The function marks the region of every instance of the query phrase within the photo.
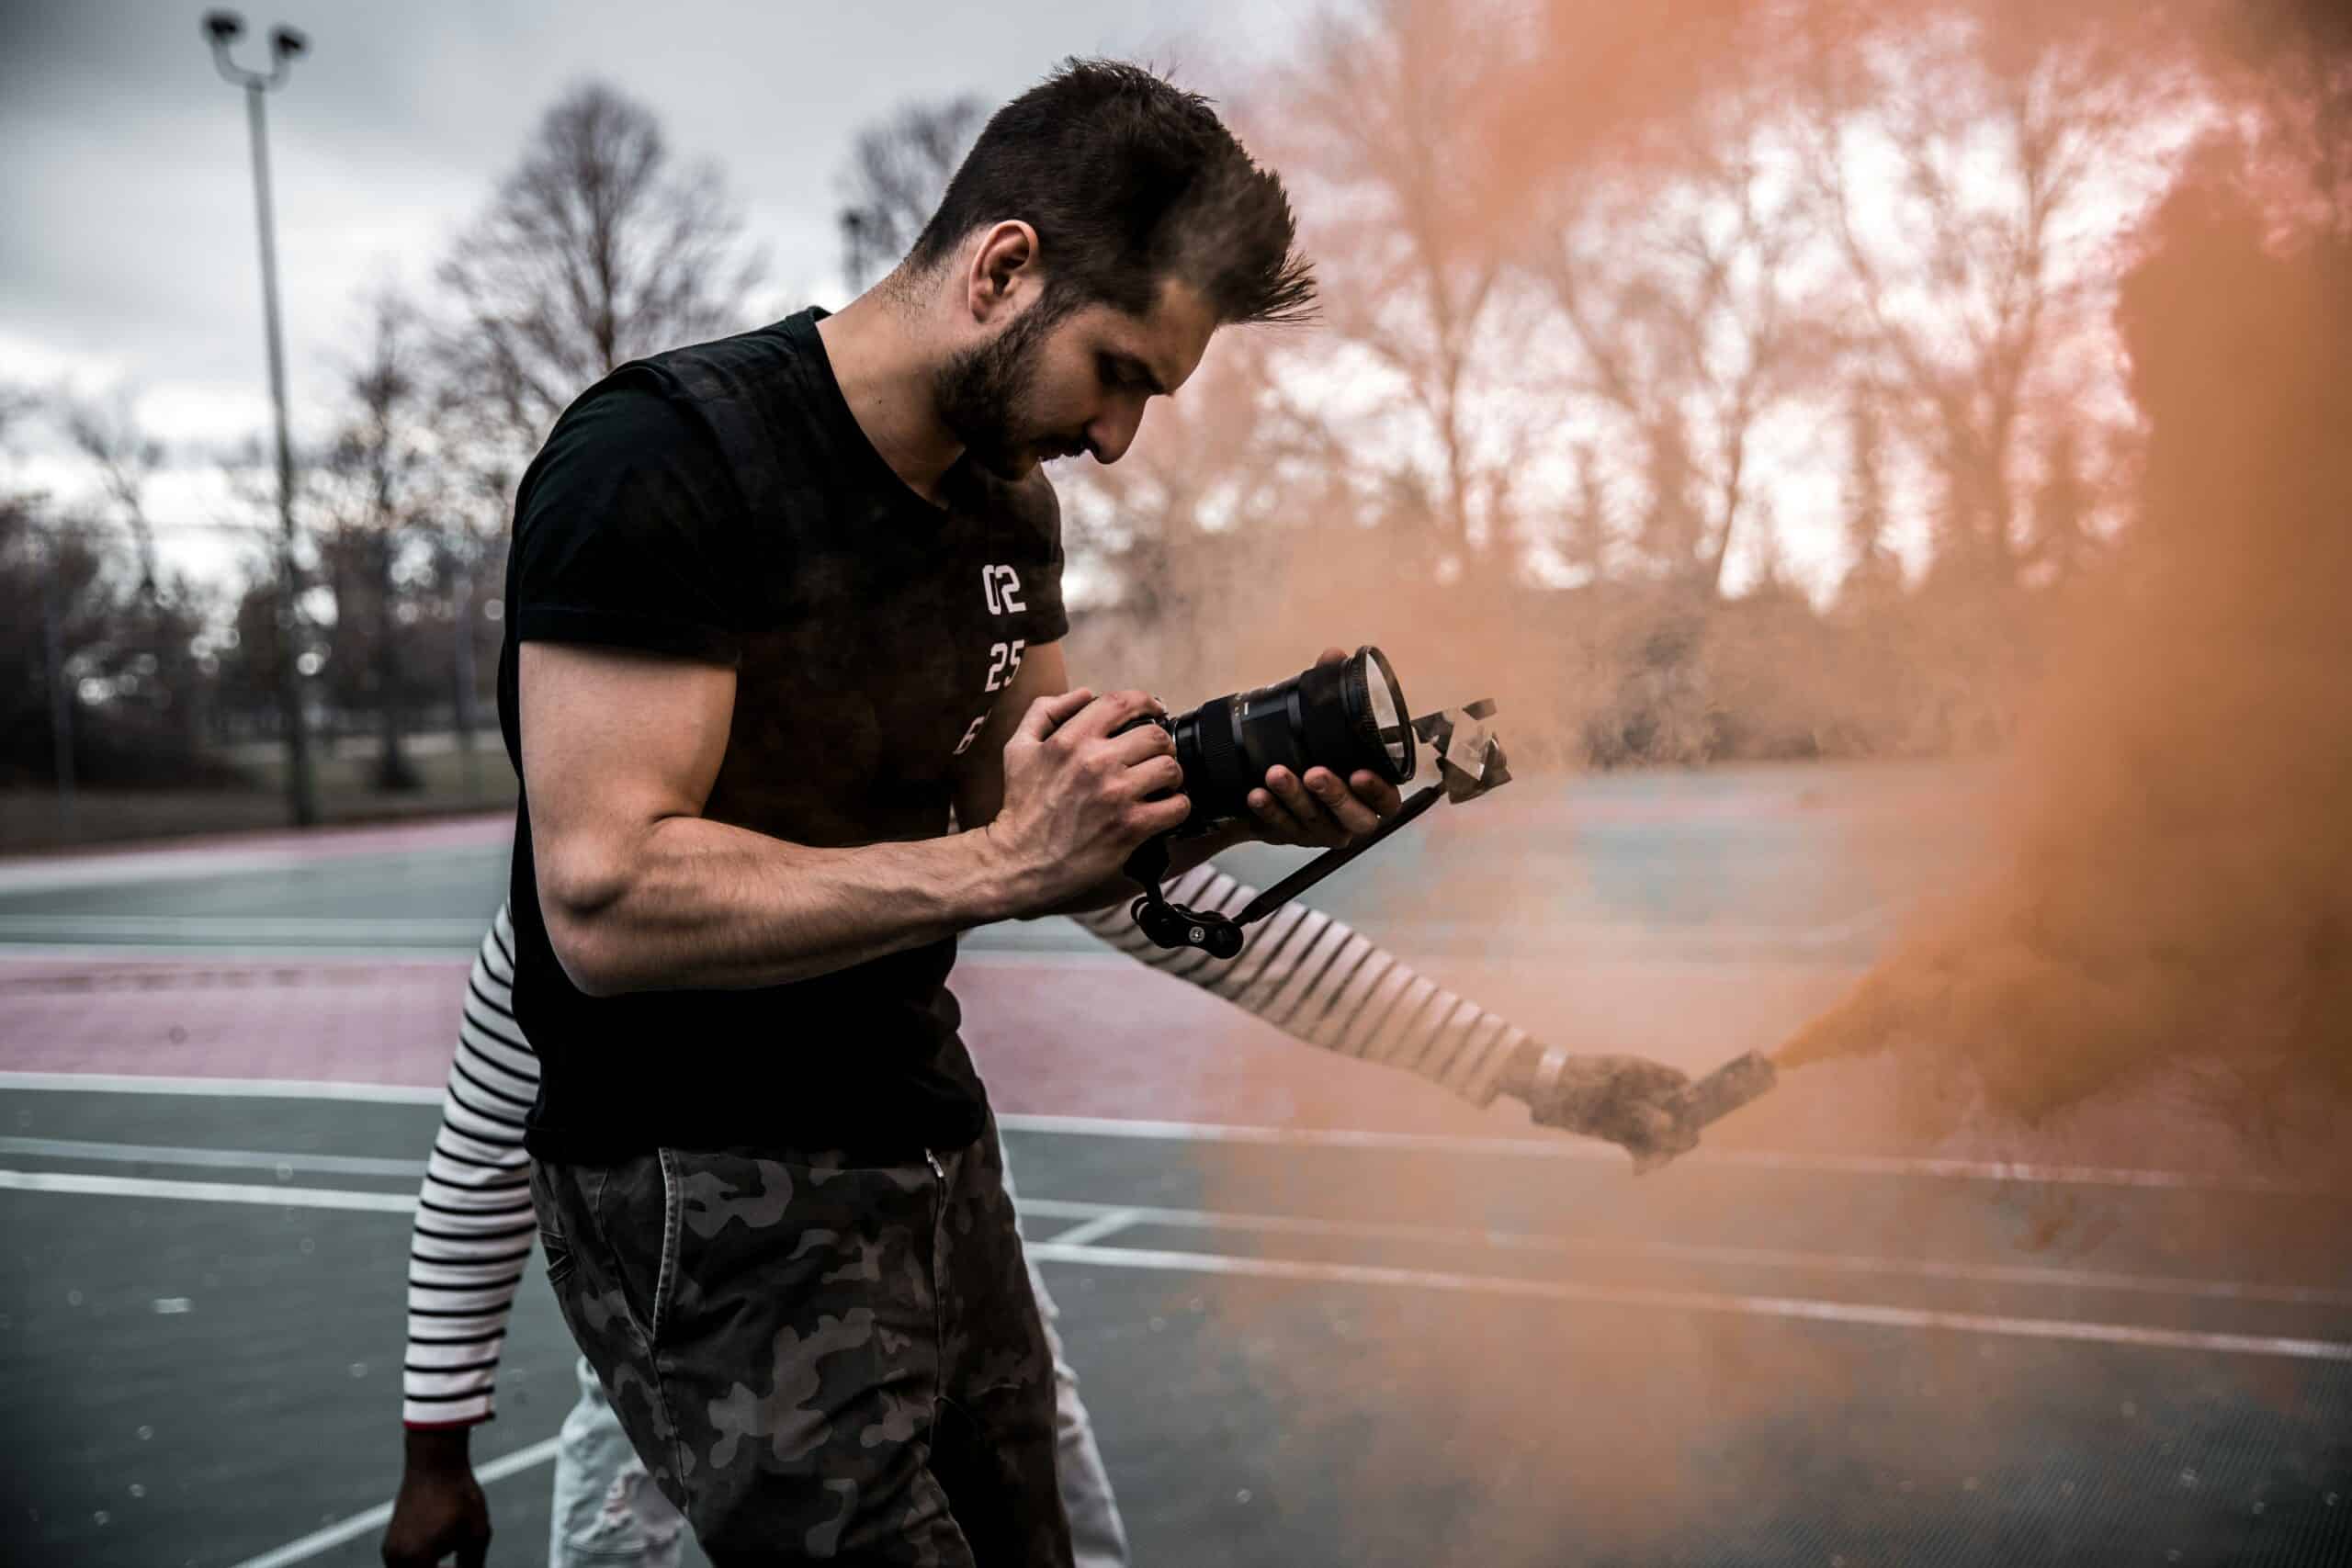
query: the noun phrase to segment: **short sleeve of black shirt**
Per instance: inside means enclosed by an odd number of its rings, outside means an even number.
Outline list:
[[[657,373],[635,367],[606,380],[566,412],[518,489],[509,610],[515,639],[612,645],[734,666],[741,655],[742,622],[733,586],[743,581],[739,558],[746,534],[745,509],[710,431],[689,409],[668,396]]]

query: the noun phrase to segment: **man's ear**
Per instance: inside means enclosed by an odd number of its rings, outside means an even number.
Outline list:
[[[976,323],[987,324],[1022,308],[1029,292],[1039,288],[1041,278],[1037,263],[1038,243],[1035,230],[1023,220],[1007,220],[997,223],[982,234],[973,253],[967,278],[967,306]]]

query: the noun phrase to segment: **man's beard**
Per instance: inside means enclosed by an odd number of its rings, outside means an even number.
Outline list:
[[[1052,442],[1052,451],[1041,450],[1040,434],[1024,429],[1023,407],[1035,378],[1039,348],[1051,327],[1067,312],[1042,299],[995,337],[954,357],[935,374],[934,397],[941,421],[961,441],[973,463],[1003,479],[1021,479],[1038,458],[1082,445],[1082,437]]]

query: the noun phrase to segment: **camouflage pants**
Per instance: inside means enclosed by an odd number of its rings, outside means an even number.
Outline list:
[[[667,1148],[610,1168],[537,1164],[531,1185],[550,1279],[566,1321],[658,1486],[684,1513],[713,1562],[1068,1566],[1072,1546],[1057,1488],[1053,1365],[1021,1251],[992,1123],[974,1145],[907,1165],[854,1164],[831,1152],[741,1154]]]

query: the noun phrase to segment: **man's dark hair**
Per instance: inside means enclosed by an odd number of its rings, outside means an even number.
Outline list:
[[[1138,316],[1151,308],[1161,278],[1173,276],[1202,291],[1222,324],[1299,321],[1312,311],[1315,286],[1309,264],[1295,251],[1295,220],[1280,179],[1256,164],[1201,96],[1181,90],[1145,69],[1118,62],[1072,59],[1042,83],[1008,103],[989,119],[908,257],[918,273],[937,265],[973,229],[1009,219],[1027,221],[1037,232],[1047,297],[1057,313],[1097,300]]]

